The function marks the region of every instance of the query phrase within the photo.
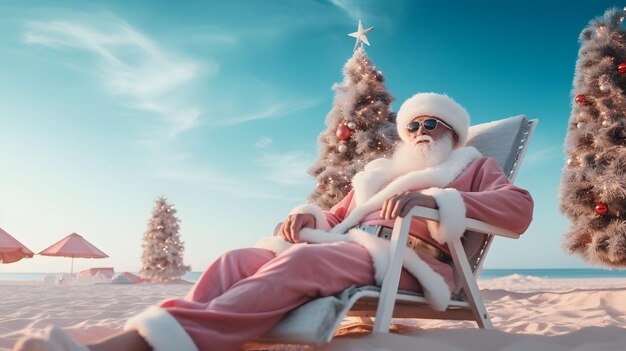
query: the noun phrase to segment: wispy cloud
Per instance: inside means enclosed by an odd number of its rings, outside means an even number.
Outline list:
[[[336,6],[347,13],[351,18],[355,20],[362,19],[366,16],[366,12],[359,6],[362,5],[362,1],[354,0],[330,0],[330,3]]]
[[[124,105],[131,109],[152,113],[161,117],[170,126],[167,135],[174,137],[179,133],[197,126],[201,113],[200,108],[185,98],[184,88],[202,73],[211,74],[217,70],[217,65],[209,60],[203,63],[184,57],[160,47],[154,40],[137,30],[121,19],[108,14],[90,18],[89,22],[77,20],[31,21],[25,23],[24,39],[25,43],[40,45],[58,49],[67,48],[88,52],[96,59],[93,63],[83,63],[98,76],[109,94],[119,97]]]
[[[296,101],[279,101],[271,102],[261,106],[261,110],[256,112],[227,117],[215,122],[221,125],[234,125],[252,121],[278,117],[305,110],[315,106],[323,102],[323,99],[306,99],[308,100]]]
[[[225,193],[231,196],[235,196],[240,198],[255,199],[273,199],[288,200],[292,201],[297,200],[302,200],[295,197],[285,196],[280,192],[262,190],[259,184],[251,184],[238,180],[234,177],[216,173],[210,171],[182,169],[171,169],[167,170],[161,169],[152,174],[160,178],[178,181],[188,184],[196,184],[204,188]]]
[[[178,28],[172,28],[168,34],[179,40],[196,45],[217,45],[221,48],[228,46],[230,47],[235,46],[240,43],[241,38],[241,34],[233,29],[226,29],[220,26],[203,24],[197,26]]]
[[[262,136],[257,142],[254,146],[258,148],[264,148],[272,144],[274,140],[266,136]]]
[[[356,29],[356,24],[359,19],[363,20],[363,25],[367,27],[374,26],[382,31],[388,33],[393,32],[395,25],[395,20],[402,12],[408,1],[404,0],[396,0],[388,2],[383,2],[372,0],[329,0],[330,3],[350,17],[354,22],[354,29]]]
[[[291,151],[283,153],[267,153],[261,156],[257,162],[265,171],[263,177],[281,185],[295,185],[310,183],[313,179],[307,174],[307,170],[313,162],[313,154],[300,151]]]

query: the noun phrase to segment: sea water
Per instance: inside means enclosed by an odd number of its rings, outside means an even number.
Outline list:
[[[532,276],[541,278],[564,279],[578,279],[582,278],[586,279],[597,278],[626,278],[626,270],[585,269],[486,269],[481,272],[480,277],[481,280],[488,280],[513,275],[517,275]],[[43,281],[47,273],[0,273],[0,281]],[[202,272],[189,272],[181,278],[191,282],[196,282],[199,278]],[[134,274],[138,274],[138,272],[131,272]]]
[[[611,278],[626,278],[626,270],[618,270],[598,269],[584,268],[582,269],[486,269],[481,272],[480,279],[485,280],[493,279],[513,275],[517,275],[532,276],[541,278],[556,279],[574,279]]]

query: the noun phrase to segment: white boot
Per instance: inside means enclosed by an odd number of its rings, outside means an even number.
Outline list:
[[[89,351],[88,346],[81,345],[76,342],[60,328],[56,326],[49,326],[41,332],[31,336],[24,337],[16,342],[13,348],[13,351]]]

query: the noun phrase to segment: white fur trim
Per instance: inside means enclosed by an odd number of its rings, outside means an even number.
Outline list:
[[[300,238],[308,243],[331,243],[336,242],[349,241],[345,235],[338,233],[331,233],[318,229],[303,228],[300,233]]]
[[[278,255],[285,251],[291,247],[290,243],[284,240],[279,236],[269,236],[265,237],[261,237],[255,244],[254,247],[269,250],[273,252]]]
[[[445,311],[451,299],[451,294],[449,288],[444,279],[441,275],[437,273],[411,249],[407,247],[405,250],[405,255],[403,259],[403,267],[414,277],[419,281],[423,290],[424,296],[432,308],[437,311]]]
[[[306,214],[306,213],[314,215],[316,222],[316,228],[321,229],[327,231],[331,228],[329,224],[326,216],[322,210],[317,206],[313,204],[304,204],[298,206],[291,210],[289,214]]]
[[[54,351],[89,351],[88,347],[77,342],[61,328],[57,326],[52,325],[45,328],[43,331],[27,330],[27,336],[19,340],[14,346],[13,350],[31,350]],[[41,339],[39,343],[29,343],[31,338]]]
[[[388,262],[388,241],[374,236],[364,231],[353,228],[346,234],[330,232],[317,229],[303,228],[300,232],[300,239],[307,243],[316,243],[353,242],[357,243],[366,249],[370,255],[375,269],[375,279],[378,284],[381,283],[387,268]],[[278,237],[265,237],[258,240],[255,247],[267,249],[279,254],[285,251],[294,244],[289,243]],[[305,244],[303,243],[298,243],[294,245]]]
[[[377,285],[381,285],[383,281],[386,272],[388,268],[390,256],[389,251],[389,241],[379,238],[359,229],[354,228],[350,230],[348,234],[346,235],[350,241],[357,243],[366,249],[370,255],[375,271],[374,277]]]
[[[460,194],[456,189],[450,188],[443,189],[437,188],[431,188],[421,191],[422,194],[433,196],[439,208],[440,222],[427,221],[431,236],[440,244],[444,244],[454,239],[458,239],[465,233],[465,225],[466,207]]]
[[[359,224],[365,216],[381,208],[384,201],[391,196],[409,190],[424,189],[438,202],[442,224],[434,228],[429,221],[429,230],[436,241],[444,243],[448,240],[462,235],[464,228],[458,229],[464,224],[465,206],[459,193],[453,189],[427,189],[431,188],[444,188],[457,178],[469,164],[482,155],[473,146],[455,149],[446,160],[437,166],[401,175],[394,179],[393,167],[389,167],[391,161],[386,159],[377,159],[366,165],[365,170],[356,175],[353,182],[357,207],[353,208],[345,219],[330,230],[320,227],[321,223],[329,226],[323,211],[314,205],[304,205],[295,208],[291,213],[313,213],[316,217],[316,229],[304,228],[300,231],[300,238],[308,243],[324,243],[347,241],[358,243],[369,252],[375,271],[375,281],[380,284],[387,270],[389,259],[389,241],[375,237],[363,231],[352,228]],[[431,306],[437,310],[445,310],[450,298],[449,289],[442,276],[438,274],[413,251],[407,248],[403,260],[403,266],[422,284],[425,296]],[[292,245],[277,237],[261,238],[255,246],[268,249],[279,255]],[[302,242],[295,245],[304,245]]]
[[[444,188],[458,177],[467,167],[472,162],[476,159],[482,156],[474,147],[464,147],[453,151],[445,161],[438,165],[421,170],[412,172],[399,176],[362,203],[357,202],[357,207],[353,208],[345,219],[330,231],[337,233],[344,233],[350,228],[358,225],[365,216],[381,208],[384,201],[393,195],[409,190],[422,189],[433,187]],[[374,189],[367,183],[361,182],[360,179],[368,179],[363,177],[354,182],[355,195],[360,192],[371,193]]]
[[[398,111],[396,120],[398,133],[404,142],[410,142],[409,134],[405,126],[416,117],[425,115],[437,117],[452,127],[459,137],[457,147],[464,146],[467,139],[470,121],[469,115],[464,108],[451,98],[446,95],[431,93],[418,93],[408,99],[403,103]]]
[[[380,158],[372,161],[366,165],[363,171],[359,172],[353,177],[352,182],[353,188],[355,189],[354,196],[356,204],[360,205],[364,203],[381,189],[392,179],[394,178],[393,167],[393,161],[385,158]]]
[[[359,229],[353,228],[346,234],[330,233],[317,229],[303,228],[300,233],[301,239],[311,243],[327,243],[347,241],[357,243],[366,249],[371,257],[374,268],[374,277],[377,285],[381,285],[389,264],[390,252],[389,241],[379,238]],[[419,280],[423,288],[425,297],[433,309],[440,311],[445,310],[450,300],[450,291],[442,276],[437,273],[412,250],[407,247],[403,258],[403,265],[409,273]],[[257,243],[258,247],[268,249],[280,254],[292,245],[277,237],[267,237]],[[306,245],[301,242],[294,245]],[[280,241],[286,245],[281,244],[275,241]]]
[[[136,330],[150,345],[154,351],[168,351],[172,350],[189,351],[199,351],[191,338],[173,316],[164,309],[154,306],[147,309],[143,312],[128,320],[124,328],[126,330]]]
[[[364,170],[381,169],[388,167],[388,163],[390,160],[386,158],[379,158],[373,160],[369,162],[365,165]]]
[[[442,276],[436,272],[411,249],[406,246],[403,259],[403,267],[414,277],[418,279],[423,288],[424,295],[432,308],[438,311],[442,311],[446,309],[450,301],[451,294],[448,286]],[[352,229],[346,236],[348,240],[359,244],[369,252],[375,269],[375,280],[377,285],[381,285],[389,264],[389,260],[391,256],[389,241],[372,235],[359,229]]]

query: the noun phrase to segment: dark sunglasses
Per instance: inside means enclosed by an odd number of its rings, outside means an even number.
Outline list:
[[[428,118],[430,119],[427,119],[422,122],[417,121],[413,121],[407,124],[406,129],[409,133],[413,133],[417,132],[422,124],[427,131],[431,131],[435,129],[438,125],[440,123],[446,127],[446,128],[451,129],[447,124],[437,119],[432,118]]]

